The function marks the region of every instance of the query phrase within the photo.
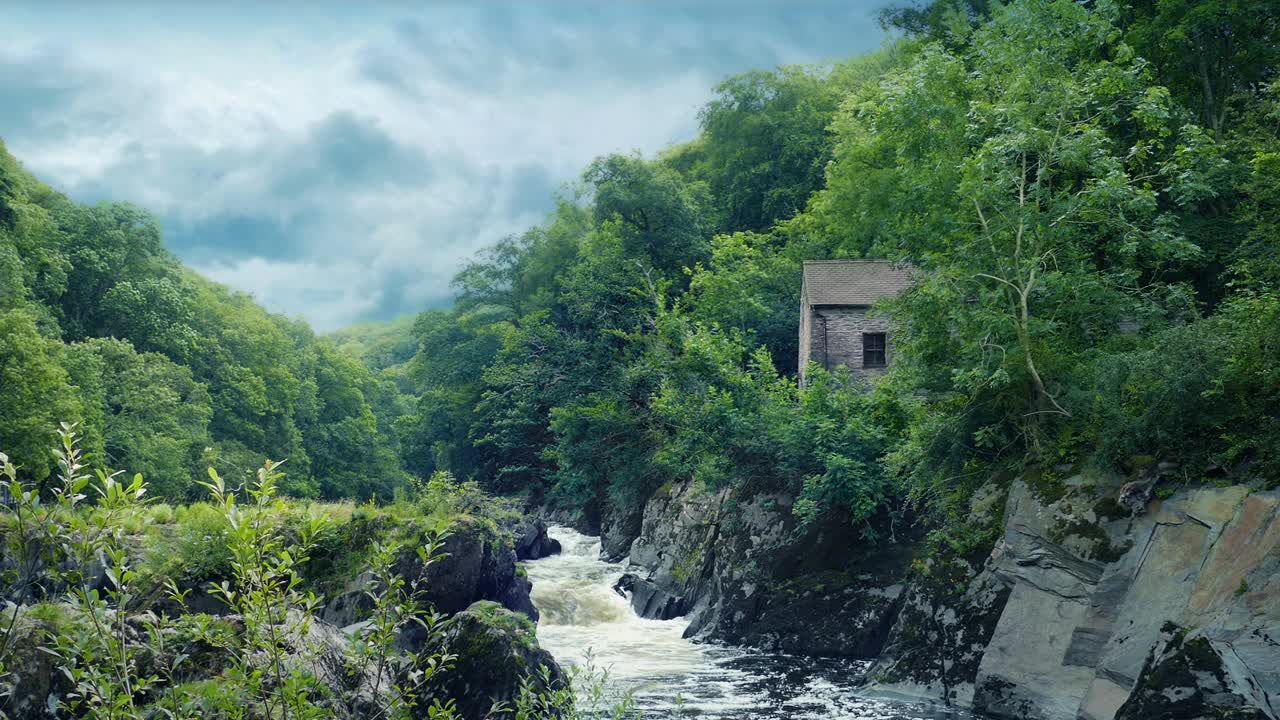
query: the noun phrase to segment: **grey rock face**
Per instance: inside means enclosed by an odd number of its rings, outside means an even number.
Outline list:
[[[1128,551],[1109,564],[1090,561],[1052,541],[1054,530],[1045,520],[1054,514],[1027,494],[1010,510],[1009,529],[995,565],[1012,587],[1011,598],[981,665],[975,707],[1010,718],[1028,703],[1037,711],[1032,717],[1111,720],[1141,680],[1147,655],[1159,644],[1166,624],[1200,627],[1207,641],[1238,662],[1239,672],[1263,691],[1260,697],[1275,696],[1280,689],[1277,665],[1280,654],[1280,586],[1276,574],[1280,527],[1276,514],[1280,493],[1251,493],[1243,487],[1195,489],[1154,504],[1145,516],[1117,523]]]
[[[690,621],[685,636],[754,646],[775,651],[816,655],[870,657],[880,652],[904,595],[903,577],[908,558],[889,552],[868,558],[852,529],[845,525],[812,529],[798,536],[789,496],[761,495],[739,502],[726,490],[711,492],[694,483],[685,483],[657,493],[646,506],[639,535],[631,546],[630,559],[640,570],[630,582],[632,606],[645,617],[666,618],[688,613]]]
[[[49,627],[48,623],[36,620],[24,612],[14,626],[12,654],[8,659],[7,676],[0,681],[0,688],[5,694],[0,700],[0,713],[13,720],[43,720],[54,716],[50,709],[57,706],[58,701],[72,689],[72,683],[57,667],[56,658],[40,649],[43,634]]]
[[[1167,634],[1152,652],[1129,698],[1116,713],[1115,720],[1157,720],[1165,718],[1229,718],[1237,720],[1274,720],[1271,702],[1249,672],[1237,661],[1231,648],[1215,642],[1204,635],[1170,625],[1165,628]]]
[[[600,533],[601,541],[601,559],[610,562],[618,562],[627,557],[632,550],[632,544],[640,534],[643,514],[639,509],[624,510],[614,509],[606,513],[602,520]]]
[[[870,690],[964,706],[972,706],[979,664],[1009,598],[1009,589],[989,572],[976,569],[961,558],[935,557],[911,575],[906,594],[882,653],[868,675],[878,678]]]
[[[1245,487],[1191,489],[1151,503],[1140,517],[1105,507],[1105,498],[1115,498],[1115,489],[1093,490],[1099,479],[1073,478],[1062,497],[1044,500],[1020,481],[1010,488],[1005,515],[1005,531],[982,569],[970,573],[960,596],[939,597],[922,578],[914,581],[880,666],[881,688],[967,705],[993,717],[1056,720],[1101,720],[1170,717],[1280,717],[1275,706],[1280,683],[1280,492],[1251,492]],[[1194,687],[1184,680],[1170,686],[1178,668],[1200,674]],[[1197,628],[1185,641],[1171,642],[1169,628]]]
[[[523,613],[536,622],[538,615],[529,596],[531,583],[517,572],[517,556],[513,546],[475,527],[463,526],[455,529],[444,545],[445,557],[425,568],[414,547],[405,548],[396,560],[392,570],[411,583],[416,582],[423,591],[423,602],[446,614],[459,612],[479,600],[496,601],[511,611]],[[361,621],[371,604],[365,593],[371,578],[362,574],[348,582],[344,591],[335,595],[320,613],[320,619],[335,626],[343,627]]]

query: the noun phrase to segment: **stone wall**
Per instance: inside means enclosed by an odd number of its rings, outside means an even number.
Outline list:
[[[893,341],[888,319],[883,317],[870,317],[866,307],[841,306],[821,306],[809,308],[802,313],[800,362],[802,369],[809,359],[832,371],[839,366],[845,366],[857,377],[871,379],[883,373],[883,368],[864,368],[863,333],[884,333],[888,336],[886,344],[886,359],[891,362],[893,354]]]
[[[798,369],[800,380],[803,383],[806,366],[812,357],[811,348],[812,344],[813,313],[808,301],[807,289],[802,285],[800,300],[800,319]]]

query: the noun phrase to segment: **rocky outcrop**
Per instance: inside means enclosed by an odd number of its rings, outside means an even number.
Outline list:
[[[1188,489],[1152,503],[1136,518],[1114,501],[1121,483],[1107,478],[1073,477],[1047,491],[1016,481],[1008,493],[1003,536],[980,569],[952,571],[964,592],[941,594],[920,577],[912,585],[883,659],[875,670],[878,690],[924,696],[968,706],[994,717],[1053,720],[1176,717],[1250,717],[1254,711],[1275,719],[1280,680],[1280,492],[1252,492],[1244,487]],[[1221,699],[1214,712],[1232,712],[1236,715],[1176,714],[1188,708],[1212,705]],[[1185,669],[1199,684],[1181,681],[1177,691],[1165,681]],[[1195,634],[1173,643],[1168,628],[1196,628]],[[1171,703],[1174,714],[1160,715],[1158,695]]]
[[[456,613],[481,600],[495,601],[513,612],[521,612],[536,622],[538,615],[529,596],[531,584],[517,567],[517,554],[512,544],[500,536],[474,524],[459,523],[452,531],[443,547],[444,557],[426,567],[418,555],[416,545],[405,547],[396,560],[393,570],[411,584],[416,583],[424,606],[430,606],[445,614]],[[369,575],[361,575],[349,581],[343,591],[335,594],[319,615],[322,620],[336,626],[346,626],[362,620],[371,602],[366,594],[370,581]]]
[[[1006,605],[1010,591],[989,572],[981,572],[964,559],[941,555],[920,564],[908,578],[908,590],[881,655],[871,673],[876,679],[871,690],[919,699],[940,700],[949,705],[970,706],[973,700],[975,679],[986,647]]]
[[[716,605],[716,563],[718,551],[723,551],[720,534],[728,490],[710,494],[698,484],[690,483],[674,488],[665,488],[653,496],[645,506],[641,519],[639,533],[629,549],[630,562],[639,569],[633,584],[632,605],[644,617],[660,618],[654,611],[660,608],[677,609],[676,614],[682,614],[696,610],[701,613]]]
[[[601,538],[601,559],[610,562],[620,562],[628,556],[634,542],[641,533],[643,517],[642,510],[635,508],[613,508],[603,516],[599,533]]]
[[[562,549],[559,541],[548,536],[546,523],[540,518],[531,516],[525,518],[512,529],[514,537],[514,547],[518,561],[535,560],[559,554]]]
[[[1243,672],[1230,648],[1215,642],[1204,635],[1168,624],[1164,629],[1167,634],[1152,651],[1131,694],[1115,715],[1115,720],[1158,720],[1168,718],[1188,718],[1250,720],[1275,720],[1269,712],[1271,701],[1248,672]]]
[[[880,652],[905,593],[903,579],[910,558],[905,549],[868,555],[863,542],[846,522],[800,529],[791,510],[792,499],[782,494],[766,494],[739,501],[728,489],[712,493],[692,481],[659,491],[645,507],[639,535],[629,549],[636,571],[628,586],[633,609],[647,618],[667,618],[687,614],[690,620],[686,635],[702,639],[749,645],[774,651],[825,656],[871,657]]]
[[[549,693],[568,688],[568,680],[548,652],[537,646],[534,624],[524,615],[510,612],[496,603],[481,600],[454,616],[445,624],[439,644],[428,649],[432,652],[447,652],[455,656],[453,667],[435,676],[423,693],[426,702],[419,703],[424,711],[432,698],[455,701],[459,716],[465,718],[485,718],[495,703],[511,704],[518,697],[522,681],[529,681],[536,692]]]
[[[625,573],[613,586],[614,591],[626,598],[629,598],[636,613],[645,618],[661,620],[667,620],[682,616],[686,613],[687,605],[684,597],[674,595],[662,589],[652,580],[640,577],[633,573]]]

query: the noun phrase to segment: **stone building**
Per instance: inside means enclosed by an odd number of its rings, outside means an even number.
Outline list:
[[[856,376],[870,379],[880,374],[892,359],[893,351],[890,322],[884,317],[869,317],[868,312],[879,299],[895,296],[910,285],[910,269],[882,260],[804,261],[801,294],[801,315],[799,335],[799,366],[801,383],[810,360],[827,369],[845,366]]]

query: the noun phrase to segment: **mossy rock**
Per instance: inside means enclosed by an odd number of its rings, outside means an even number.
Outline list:
[[[568,680],[550,654],[538,646],[533,623],[523,614],[511,612],[494,601],[479,601],[446,622],[439,637],[426,650],[430,652],[447,652],[456,656],[453,668],[436,676],[425,694],[429,697],[455,701],[460,715],[467,718],[485,717],[495,702],[509,702],[518,696],[521,683],[529,680],[539,691],[564,687]]]
[[[1107,533],[1099,524],[1082,519],[1061,522],[1049,531],[1048,539],[1088,559],[1108,563],[1117,561],[1131,546],[1113,546]]]
[[[58,668],[57,659],[42,649],[50,632],[76,632],[68,625],[73,622],[64,607],[48,604],[21,608],[12,632],[10,656],[6,660],[6,676],[0,679],[0,693],[4,694],[0,706],[0,714],[13,720],[32,720],[48,718],[48,697],[60,698],[72,689],[70,681]],[[0,615],[6,622],[10,614],[6,612]]]
[[[1263,720],[1269,716],[1259,705],[1258,688],[1250,686],[1250,679],[1240,680],[1232,676],[1218,650],[1208,638],[1167,623],[1163,630],[1168,636],[1167,642],[1153,650],[1146,662],[1130,697],[1116,713],[1115,720]]]
[[[1029,468],[1022,476],[1023,480],[1038,501],[1045,506],[1051,505],[1066,497],[1071,488],[1054,471],[1037,468]]]

